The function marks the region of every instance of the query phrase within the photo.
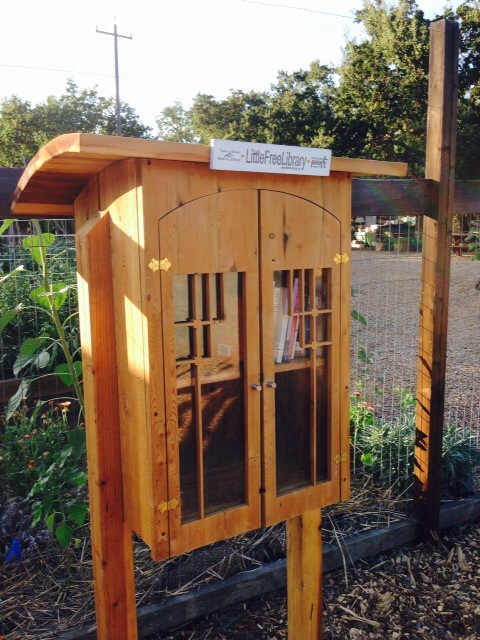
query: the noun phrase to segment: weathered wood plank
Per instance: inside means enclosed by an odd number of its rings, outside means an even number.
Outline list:
[[[436,217],[435,201],[437,197],[435,184],[433,180],[391,179],[353,179],[352,184],[352,216],[381,216],[385,217],[408,216],[425,216]],[[453,207],[453,214],[459,215],[474,214],[480,213],[480,180],[456,180]]]
[[[445,20],[432,23],[431,32],[427,134],[426,178],[432,181],[436,188],[435,219],[426,216],[424,220],[418,363],[416,440],[414,469],[415,511],[426,532],[438,530],[441,492],[443,421],[446,363],[449,288],[452,232],[457,100],[459,28],[456,22]]]
[[[433,208],[432,200],[433,196],[431,182],[426,180],[418,180],[400,179],[396,180],[376,179],[353,179],[352,184],[352,216],[383,216],[387,217],[406,216],[422,216],[431,212]]]

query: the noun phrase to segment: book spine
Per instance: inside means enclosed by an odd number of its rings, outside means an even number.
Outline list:
[[[288,315],[286,315],[287,307],[287,289],[283,287],[275,287],[274,292],[274,361],[277,363],[282,362],[286,332],[288,321]]]
[[[289,321],[287,329],[283,359],[287,361],[294,359],[295,355],[295,345],[298,333],[298,323],[299,319],[297,315],[289,316]],[[299,312],[299,279],[296,277],[293,284],[292,299],[292,303],[294,314]]]

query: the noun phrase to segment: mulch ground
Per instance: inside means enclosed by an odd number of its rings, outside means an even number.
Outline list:
[[[480,638],[480,522],[453,528],[433,541],[390,551],[371,560],[359,562],[346,570],[337,570],[324,576],[324,640],[411,639],[446,639],[469,640]],[[273,640],[287,637],[287,608],[285,591],[264,596],[211,615],[166,634],[153,636],[148,640]]]

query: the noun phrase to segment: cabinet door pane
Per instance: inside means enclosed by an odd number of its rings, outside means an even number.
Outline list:
[[[200,366],[201,372],[202,426],[203,433],[202,448],[204,476],[204,488],[205,514],[211,514],[246,502],[245,484],[245,432],[244,363],[245,359],[243,333],[243,274],[228,274],[215,274],[210,278],[211,282],[209,298],[211,305],[215,307],[214,313],[208,315],[216,320],[210,325],[210,357],[205,359]]]
[[[180,485],[182,500],[182,521],[187,522],[246,502],[245,451],[244,377],[243,302],[244,273],[217,274],[193,274],[187,278],[185,291],[178,286],[174,288],[174,308],[181,307],[192,301],[187,319],[176,323],[175,336],[180,457]]]
[[[328,479],[328,453],[330,446],[330,436],[329,432],[330,416],[331,411],[330,406],[331,400],[329,396],[330,361],[329,359],[331,350],[329,346],[325,346],[317,350],[316,371],[316,417],[315,421],[316,427],[316,432],[315,436],[316,444],[316,481],[320,482]]]
[[[275,413],[276,417],[275,428],[277,478],[277,494],[281,494],[309,484],[311,479],[310,468],[310,451],[311,441],[310,432],[311,410],[310,383],[310,373],[308,369],[300,369],[280,372],[276,374]]]

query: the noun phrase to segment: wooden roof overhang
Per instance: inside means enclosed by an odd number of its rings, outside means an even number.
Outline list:
[[[74,133],[60,136],[48,143],[37,153],[24,171],[12,198],[11,212],[14,217],[74,217],[74,201],[87,183],[107,166],[120,160],[131,158],[184,161],[206,163],[210,163],[210,146],[88,134]],[[331,172],[344,172],[357,176],[387,175],[397,177],[405,177],[408,166],[404,163],[332,157]]]

